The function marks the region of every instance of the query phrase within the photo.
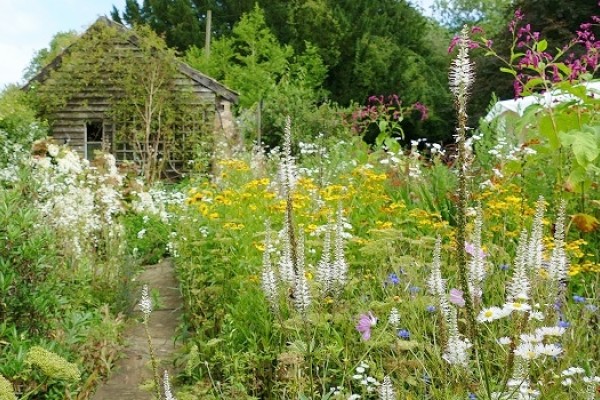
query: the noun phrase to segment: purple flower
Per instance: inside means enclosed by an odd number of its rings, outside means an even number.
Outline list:
[[[475,249],[473,244],[469,242],[465,242],[465,250],[469,255],[474,256],[475,256]],[[480,251],[480,257],[485,258],[487,255],[481,248]]]
[[[378,320],[370,311],[366,314],[360,315],[358,324],[356,326],[357,331],[361,334],[362,339],[365,341],[369,340],[371,336],[371,327],[375,326]]]
[[[463,295],[463,291],[462,291],[458,289],[454,288],[450,290],[449,301],[454,304],[460,307],[462,307],[465,305],[465,301]]]
[[[460,36],[457,35],[452,39],[448,48],[448,53],[451,53],[455,47],[456,47],[460,40]]]
[[[558,322],[558,326],[562,328],[566,328],[565,329],[570,327],[570,323],[567,321],[561,320]]]
[[[430,313],[434,313],[436,311],[436,307],[432,305],[428,305],[430,306],[427,306],[426,310]]]
[[[416,102],[413,106],[415,110],[419,111],[421,114],[421,121],[426,120],[428,117],[428,111],[427,107],[419,102]]]
[[[508,264],[504,263],[499,266],[502,271],[506,271],[509,270],[510,266]]]
[[[404,329],[399,329],[397,333],[398,337],[405,340],[409,340],[410,338],[410,334],[408,330]]]
[[[388,284],[396,285],[399,284],[400,280],[397,274],[393,272],[389,274],[385,283]]]
[[[420,291],[421,290],[420,287],[415,286],[411,286],[410,288],[409,286],[409,291],[411,295],[412,296],[416,296]]]
[[[584,303],[586,302],[586,298],[581,296],[575,295],[573,297],[574,302],[577,303]]]

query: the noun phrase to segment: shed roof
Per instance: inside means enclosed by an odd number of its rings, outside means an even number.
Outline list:
[[[221,97],[233,103],[237,103],[239,99],[239,94],[212,78],[193,68],[184,62],[178,59],[178,68],[181,73],[189,78],[193,81],[209,89]],[[51,71],[57,68],[61,65],[64,56],[72,50],[72,46],[77,42],[77,40],[60,53],[37,74],[27,82],[23,89],[27,90],[36,82],[43,82],[48,76]],[[103,15],[97,19],[79,38],[83,37],[87,32],[101,24],[116,28],[122,31],[130,34],[128,40],[137,47],[139,38],[134,31],[121,24],[111,20]]]

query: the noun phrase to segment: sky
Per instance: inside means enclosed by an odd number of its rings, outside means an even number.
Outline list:
[[[48,46],[54,34],[71,30],[82,32],[100,16],[109,15],[114,4],[120,11],[124,9],[125,0],[0,0],[0,89],[11,83],[22,83],[22,76],[25,69],[36,52]],[[431,15],[430,6],[433,0],[411,0],[411,3],[420,5],[427,15]]]

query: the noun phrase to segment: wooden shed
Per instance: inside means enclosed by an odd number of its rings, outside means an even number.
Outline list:
[[[24,89],[32,91],[38,100],[42,116],[49,120],[53,137],[60,143],[67,143],[82,156],[91,159],[98,148],[111,152],[120,160],[131,160],[141,165],[142,169],[162,165],[164,170],[185,168],[185,163],[191,158],[197,157],[200,148],[211,152],[206,146],[221,141],[229,141],[235,136],[231,105],[238,102],[238,94],[211,78],[181,61],[159,40],[149,43],[141,33],[110,20],[102,16],[75,41],[28,82]]]

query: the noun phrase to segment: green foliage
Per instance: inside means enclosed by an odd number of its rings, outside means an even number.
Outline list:
[[[139,263],[143,265],[150,265],[158,263],[167,253],[167,243],[169,239],[170,230],[168,225],[163,222],[157,215],[142,215],[135,213],[129,213],[123,216],[121,220],[124,226],[127,239],[128,254],[133,254],[137,258]]]
[[[210,57],[206,57],[203,50],[192,48],[186,53],[186,61],[194,67],[220,80],[240,93],[240,107],[247,110],[247,119],[252,121],[244,127],[248,136],[254,140],[258,140],[257,127],[254,122],[258,107],[261,107],[262,119],[261,141],[270,146],[278,144],[281,130],[280,124],[287,114],[302,120],[312,114],[322,114],[324,107],[319,113],[317,105],[326,95],[321,86],[326,74],[326,68],[317,53],[317,49],[308,43],[304,53],[296,54],[290,46],[281,45],[266,24],[263,10],[255,6],[253,11],[244,15],[239,23],[235,25],[231,37],[225,37],[214,42],[211,49]]]
[[[26,69],[24,75],[24,79],[28,81],[40,72],[45,67],[57,56],[77,40],[79,36],[76,31],[70,30],[72,31],[60,32],[56,33],[51,40],[48,47],[37,51]]]
[[[36,115],[35,109],[27,95],[16,86],[9,86],[0,93],[0,139],[4,148],[9,144],[7,143],[19,145],[25,148],[29,147],[33,141],[39,139],[47,134],[47,128],[46,124],[38,119]],[[7,153],[0,155],[0,166],[6,161]]]
[[[22,193],[30,188],[24,187],[6,188],[0,191],[0,299],[0,320],[13,324],[20,330],[36,334],[46,331],[53,322],[59,308],[60,300],[56,295],[64,285],[58,275],[52,272],[56,269],[60,269],[59,260],[52,236],[52,232],[41,224],[39,215],[31,204],[32,199]]]

